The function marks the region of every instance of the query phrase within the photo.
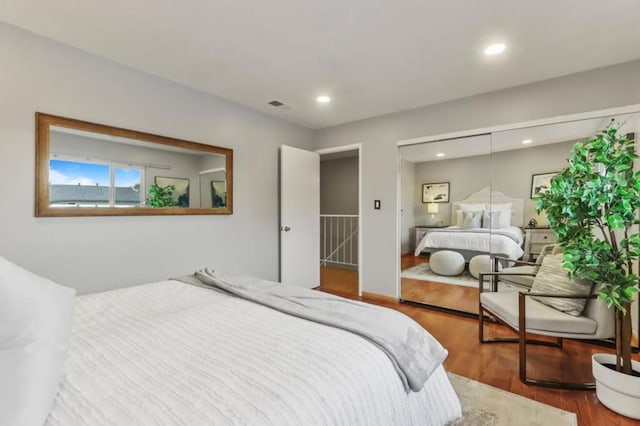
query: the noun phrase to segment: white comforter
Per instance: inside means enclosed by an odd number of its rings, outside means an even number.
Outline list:
[[[418,256],[422,250],[429,248],[476,251],[480,252],[498,254],[506,256],[511,259],[519,259],[524,253],[521,247],[523,240],[523,234],[521,229],[517,227],[512,227],[496,229],[450,227],[428,232],[419,243],[415,251],[415,255]]]
[[[441,366],[431,376],[421,392],[406,392],[388,357],[371,343],[348,332],[294,317],[235,297],[173,281],[167,281],[77,298],[74,323],[66,370],[55,405],[48,419],[48,425],[228,425],[441,425],[461,415],[461,406]]]

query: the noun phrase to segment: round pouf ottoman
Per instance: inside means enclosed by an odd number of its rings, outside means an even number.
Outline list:
[[[429,261],[429,268],[436,274],[446,276],[454,276],[459,275],[464,271],[465,265],[464,257],[460,253],[448,250],[442,250],[431,255]]]
[[[492,261],[490,255],[477,255],[470,259],[469,266],[469,271],[471,275],[475,278],[479,278],[479,273],[487,273],[492,272]],[[485,281],[490,279],[492,277],[489,276],[485,277]],[[498,269],[501,269],[500,265],[498,265]]]

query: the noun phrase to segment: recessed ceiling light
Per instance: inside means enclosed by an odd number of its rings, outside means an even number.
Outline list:
[[[316,101],[319,103],[329,103],[331,100],[332,99],[328,96],[324,95],[316,97]]]
[[[526,139],[522,141],[522,144],[531,144],[532,142],[532,140],[530,139]]]
[[[443,157],[446,155],[443,153],[437,153],[436,156],[439,157]]]
[[[495,55],[501,53],[506,49],[506,45],[502,43],[496,43],[498,44],[493,44],[485,48],[484,51],[485,55]]]

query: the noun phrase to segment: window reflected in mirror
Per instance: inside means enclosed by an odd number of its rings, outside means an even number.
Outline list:
[[[138,207],[145,204],[143,188],[143,168],[119,167],[113,164],[104,164],[88,161],[78,161],[57,159],[57,155],[55,159],[50,159],[49,173],[50,177],[49,182],[50,198],[49,205],[53,207]]]
[[[232,150],[208,145],[38,113],[37,150],[38,157],[36,215],[41,216],[195,214],[228,214],[232,212]]]

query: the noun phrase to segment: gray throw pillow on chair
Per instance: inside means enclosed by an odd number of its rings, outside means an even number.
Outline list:
[[[535,263],[538,265],[541,265],[543,260],[545,256],[549,254],[553,254],[562,253],[562,247],[558,244],[548,244],[544,246],[543,246],[537,258]]]
[[[568,271],[562,267],[563,259],[563,253],[556,254],[547,254],[543,260],[539,270],[534,279],[531,291],[533,293],[555,294],[564,295],[587,296],[591,294],[593,283],[587,280],[573,280],[568,277]],[[580,316],[585,306],[587,299],[572,299],[562,298],[540,297],[532,296],[532,298],[544,304],[573,316]]]

